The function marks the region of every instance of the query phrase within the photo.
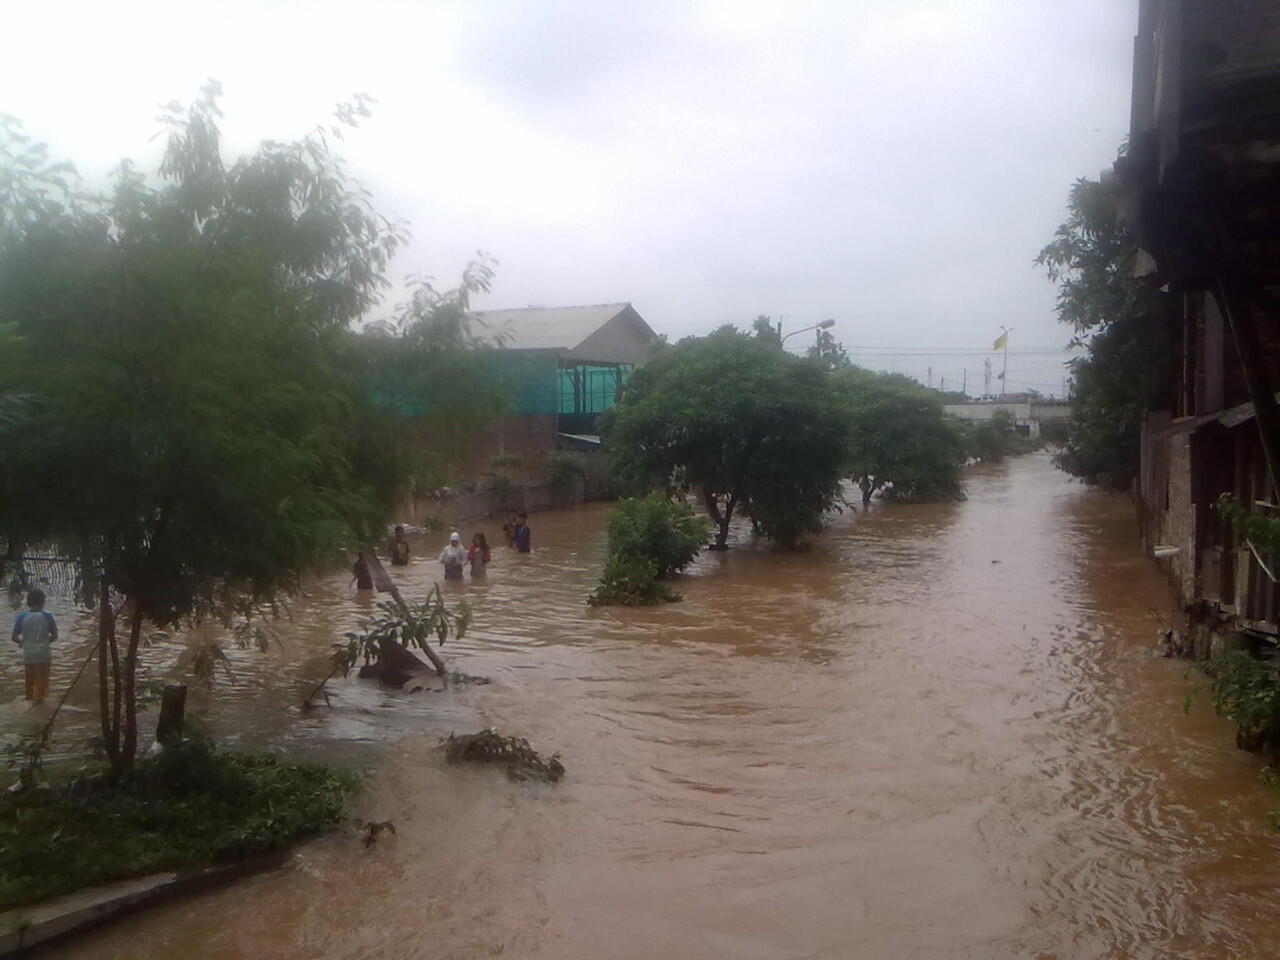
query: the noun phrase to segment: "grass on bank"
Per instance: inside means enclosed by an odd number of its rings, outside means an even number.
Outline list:
[[[96,884],[167,871],[211,866],[277,851],[341,822],[346,804],[357,788],[356,778],[310,765],[282,761],[274,757],[220,752],[204,741],[186,741],[142,762],[128,778],[113,786],[104,777],[84,778],[53,787],[0,795],[0,910],[30,904]]]

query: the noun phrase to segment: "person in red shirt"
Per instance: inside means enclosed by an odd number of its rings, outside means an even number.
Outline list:
[[[491,557],[490,549],[485,536],[481,531],[474,535],[472,545],[468,548],[467,559],[471,566],[471,579],[484,578],[486,573],[486,567]]]

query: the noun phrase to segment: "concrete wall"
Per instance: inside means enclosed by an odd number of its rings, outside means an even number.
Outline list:
[[[1031,403],[1030,408],[1030,417],[1041,422],[1048,421],[1064,421],[1069,419],[1071,414],[1071,407],[1069,403],[1060,403],[1051,402],[1047,403]]]
[[[992,420],[998,411],[1006,412],[1012,419],[1015,426],[1026,428],[1025,432],[1034,437],[1040,436],[1040,422],[1066,420],[1070,415],[1070,405],[1065,403],[1002,401],[980,401],[960,404],[945,404],[943,408],[945,414],[967,422],[986,422]]]
[[[460,480],[469,483],[482,482],[491,471],[492,458],[502,455],[520,457],[520,466],[509,468],[509,473],[516,479],[532,482],[541,479],[542,467],[545,457],[556,449],[556,416],[552,414],[519,414],[506,416],[492,429],[476,437],[464,468],[460,472]]]
[[[1170,580],[1180,607],[1186,604],[1197,596],[1196,516],[1191,477],[1191,436],[1189,432],[1171,433],[1173,422],[1166,411],[1149,414],[1143,426],[1141,441],[1141,467],[1136,489],[1145,549],[1151,551],[1158,547],[1172,547],[1178,549],[1174,555],[1156,560]]]
[[[1183,603],[1189,602],[1198,592],[1196,575],[1197,561],[1195,535],[1195,507],[1192,501],[1190,434],[1181,434],[1168,439],[1168,506],[1161,519],[1161,543],[1179,547],[1179,553],[1164,561],[1171,581]]]
[[[992,420],[997,411],[1005,411],[1014,419],[1015,423],[1027,423],[1031,418],[1031,404],[1024,402],[996,402],[992,401],[957,404],[944,404],[944,414],[969,422],[982,422]]]

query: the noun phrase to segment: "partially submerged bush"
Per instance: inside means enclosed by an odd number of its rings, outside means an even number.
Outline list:
[[[709,527],[706,520],[696,515],[687,502],[680,500],[673,502],[660,492],[653,492],[642,498],[628,498],[620,501],[608,518],[607,531],[610,557],[643,559],[652,562],[659,578],[666,578],[681,570],[693,561],[707,542]]]
[[[1247,750],[1280,751],[1280,659],[1273,655],[1256,656],[1244,650],[1237,650],[1212,659],[1206,668],[1211,678],[1210,686],[1215,710],[1237,724],[1237,744]]]
[[[608,557],[600,584],[587,601],[592,605],[644,605],[678,601],[681,597],[658,582],[690,564],[706,543],[709,531],[707,522],[696,515],[687,503],[681,500],[673,502],[661,493],[653,492],[643,498],[630,498],[621,500],[608,519]]]
[[[606,562],[604,573],[598,586],[588,597],[588,604],[592,606],[614,605],[637,606],[679,601],[683,598],[658,580],[656,567],[651,561],[636,557],[610,557]]]
[[[222,753],[206,743],[187,741],[140,762],[133,771],[114,785],[103,777],[76,780],[55,789],[36,789],[0,795],[0,909],[29,904],[91,885],[164,871],[202,867],[278,851],[298,840],[339,824],[356,785],[354,778],[315,766],[286,762],[271,756]]]
[[[496,763],[504,766],[509,777],[518,781],[535,779],[554,784],[564,777],[565,769],[557,753],[544,759],[530,745],[527,739],[501,736],[492,728],[472,734],[462,735],[451,734],[445,743],[445,755],[449,762],[469,762]]]

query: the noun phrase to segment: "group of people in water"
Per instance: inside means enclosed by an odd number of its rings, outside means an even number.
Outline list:
[[[46,598],[42,589],[32,588],[26,596],[28,610],[17,614],[10,638],[21,650],[25,676],[25,700],[38,704],[47,697],[51,658],[51,642],[58,639],[58,628],[54,617],[44,609]],[[475,534],[469,547],[463,548],[459,533],[455,531],[437,558],[443,564],[445,580],[463,580],[465,567],[469,565],[472,579],[484,579],[492,552],[482,531]],[[531,553],[531,533],[526,514],[522,513],[512,517],[502,528],[509,547],[521,553]],[[407,566],[411,559],[411,550],[403,525],[397,525],[387,549],[392,566]],[[352,582],[361,590],[372,590],[374,586],[371,569],[365,554],[360,552],[354,564]]]
[[[437,557],[444,569],[444,580],[463,580],[465,568],[469,566],[472,580],[483,579],[492,556],[489,544],[483,532],[474,533],[470,546],[463,547],[460,534],[455,530],[450,536],[448,543]],[[520,553],[531,553],[531,532],[526,513],[514,515],[502,528],[509,547]],[[388,555],[393,566],[407,566],[411,559],[411,549],[403,525],[397,525],[388,546]],[[360,590],[373,589],[374,585],[370,568],[365,555],[362,551],[354,562],[352,583]]]

